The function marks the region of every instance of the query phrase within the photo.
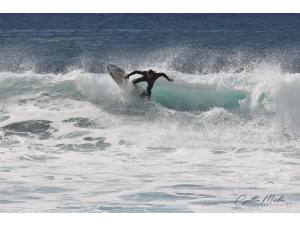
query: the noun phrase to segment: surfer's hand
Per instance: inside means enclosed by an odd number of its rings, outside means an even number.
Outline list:
[[[171,81],[171,82],[175,80],[171,78],[168,80]]]

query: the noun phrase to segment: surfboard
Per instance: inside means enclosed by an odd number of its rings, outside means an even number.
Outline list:
[[[107,67],[107,69],[109,73],[112,78],[118,85],[122,87],[123,86],[127,83],[128,83],[128,80],[125,79],[125,75],[126,75],[125,71],[118,67],[112,64],[108,64]]]
[[[115,82],[118,86],[130,93],[136,95],[142,96],[145,92],[141,87],[137,85],[133,85],[128,79],[126,79],[125,80],[126,72],[117,66],[116,66],[112,64],[108,64],[107,67],[107,69],[111,77]]]

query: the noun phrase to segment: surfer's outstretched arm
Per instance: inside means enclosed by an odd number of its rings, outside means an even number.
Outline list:
[[[144,76],[145,71],[134,71],[125,76],[125,79],[127,79],[131,76],[135,74],[139,74]]]
[[[165,73],[157,73],[157,75],[162,76],[168,80],[169,81],[175,81],[173,79],[168,77]]]

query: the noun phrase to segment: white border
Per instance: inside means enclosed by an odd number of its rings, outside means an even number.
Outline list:
[[[1,214],[0,216],[2,224],[19,224],[42,225],[65,224],[79,225],[86,224],[90,225],[109,224],[116,224],[145,225],[162,224],[166,225],[170,224],[174,225],[179,224],[200,225],[198,224],[213,225],[217,224],[222,225],[257,225],[264,224],[281,225],[285,224],[292,225],[299,225],[300,214],[269,214],[251,213],[247,214],[229,213],[225,214],[220,213],[216,214],[210,213],[178,214],[167,213],[165,214],[119,214],[115,213],[107,214],[70,214],[46,214],[42,213],[34,214]]]
[[[289,13],[300,13],[299,0],[204,0],[183,0],[181,1],[175,0],[86,0],[9,0],[5,1],[1,1],[0,13],[112,13],[204,13],[237,13],[276,13],[280,12]],[[29,224],[33,225],[48,224],[70,224],[74,225],[81,224],[97,225],[102,224],[125,224],[136,225],[170,224],[174,225],[188,223],[189,225],[204,224],[208,225],[213,224],[228,224],[232,225],[239,224],[265,224],[280,225],[284,224],[293,225],[299,224],[300,218],[300,214],[230,214],[225,214],[0,214],[0,219],[3,224]]]
[[[276,13],[280,12],[291,13],[300,13],[300,0],[5,0],[1,2],[0,13],[4,13],[8,12],[13,13],[72,13],[124,13],[176,13],[219,13],[223,12],[230,13],[254,13]]]

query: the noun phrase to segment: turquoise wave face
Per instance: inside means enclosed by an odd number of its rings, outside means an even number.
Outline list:
[[[164,85],[158,84],[153,89],[152,100],[163,105],[164,106],[171,109],[183,111],[207,111],[214,107],[220,107],[225,109],[231,111],[239,109],[241,101],[247,97],[247,92],[240,90],[236,90],[223,87],[218,87],[214,85],[196,86],[189,86],[177,85],[173,83],[172,86],[168,85]]]

